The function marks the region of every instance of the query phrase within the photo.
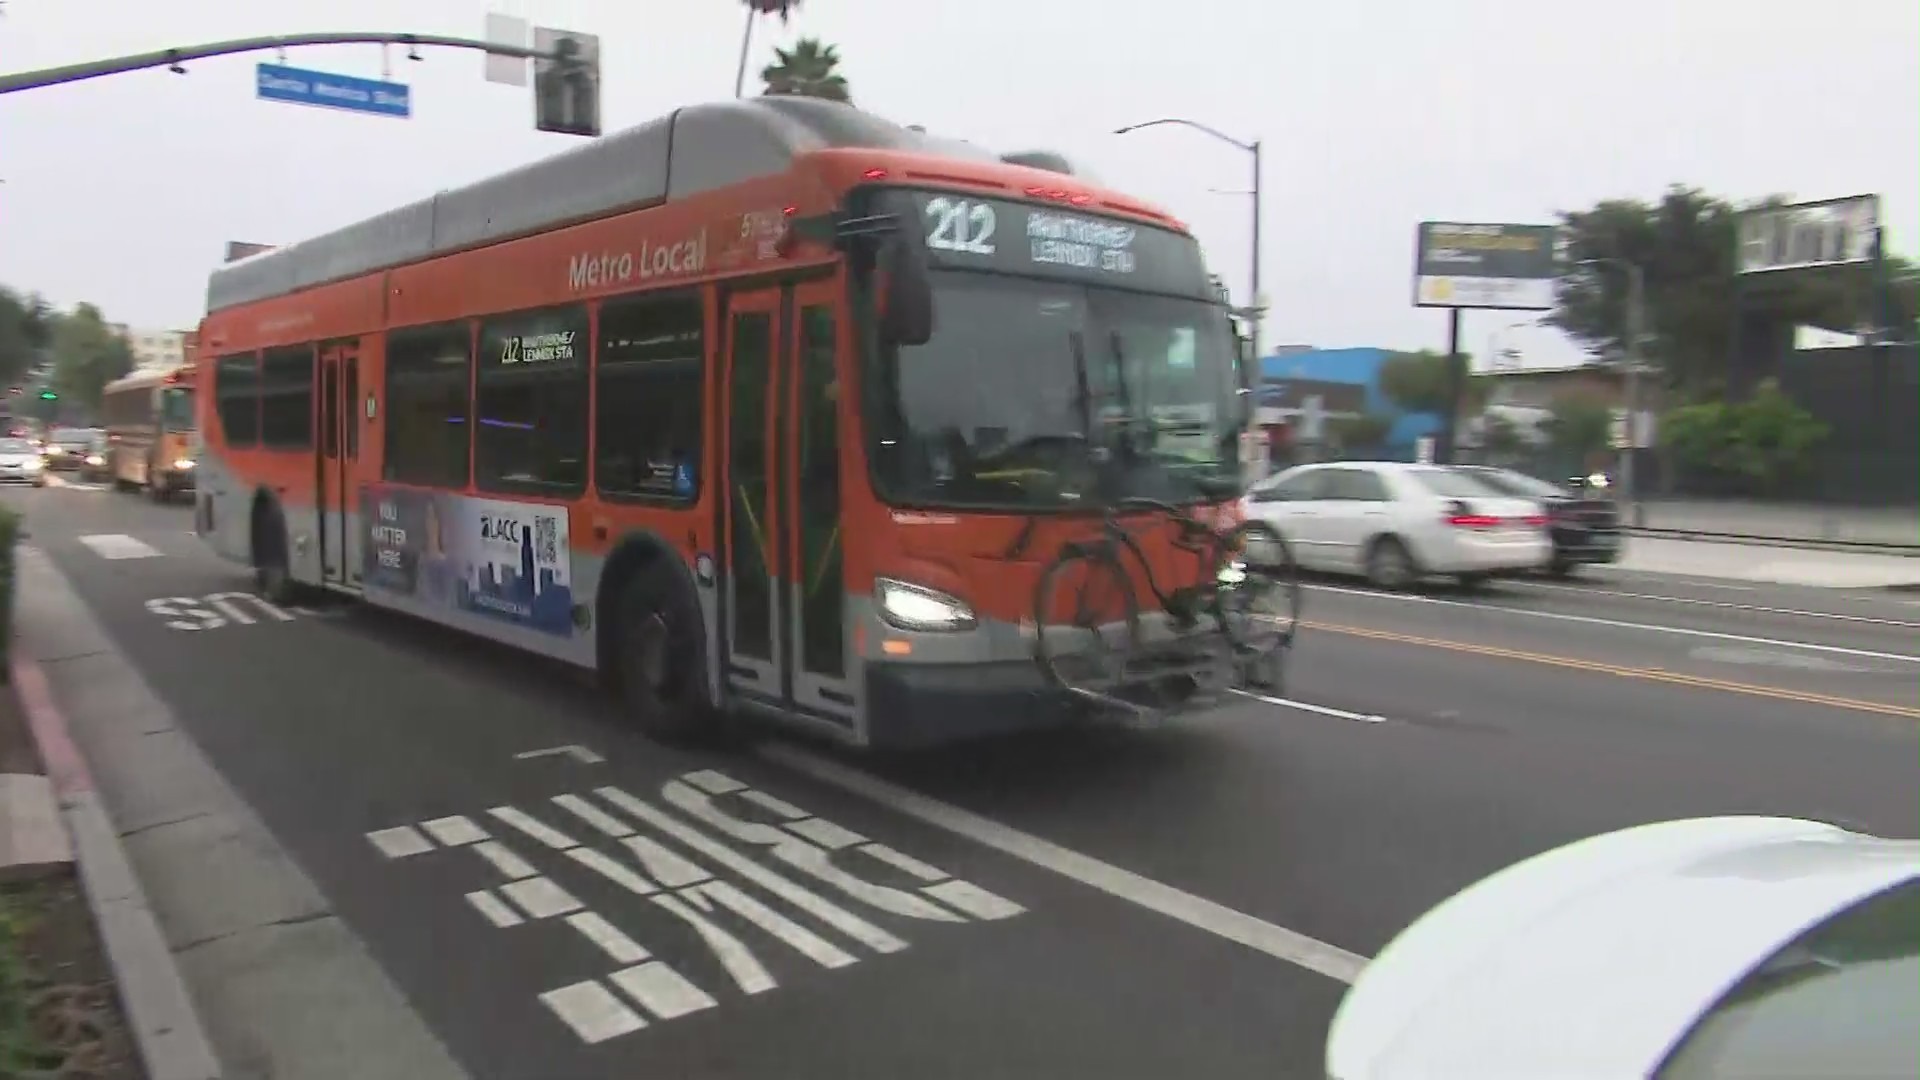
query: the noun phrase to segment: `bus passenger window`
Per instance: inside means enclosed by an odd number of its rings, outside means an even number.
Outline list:
[[[463,488],[468,479],[470,332],[466,322],[392,332],[389,336],[386,368],[384,468],[382,477],[390,482]]]
[[[693,502],[700,490],[704,371],[703,308],[697,295],[608,302],[601,309],[597,375],[596,436],[596,486],[604,494],[677,502]]]
[[[222,357],[215,361],[215,387],[216,409],[225,443],[230,449],[256,446],[260,435],[257,359],[255,354],[249,353]]]
[[[264,447],[280,449],[308,449],[312,447],[314,371],[314,348],[308,345],[268,349],[264,352],[260,366],[260,444]]]
[[[588,319],[585,307],[575,306],[501,317],[482,322],[478,355],[474,449],[476,484],[483,490],[558,495],[577,494],[585,490],[587,474],[587,365]]]

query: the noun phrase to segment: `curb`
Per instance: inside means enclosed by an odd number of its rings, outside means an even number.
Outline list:
[[[1912,558],[1920,558],[1920,547],[1910,543],[1880,543],[1869,541],[1799,537],[1782,537],[1716,532],[1703,530],[1636,526],[1623,526],[1626,535],[1658,539],[1788,548],[1846,554],[1857,554]]]
[[[67,720],[55,702],[46,675],[36,662],[15,652],[10,663],[12,681],[69,832],[85,894],[127,1016],[128,1025],[149,1080],[220,1080],[221,1068],[176,961],[153,916],[144,891],[96,791],[90,771],[69,732]]]

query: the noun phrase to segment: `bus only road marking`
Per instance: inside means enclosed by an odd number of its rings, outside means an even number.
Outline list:
[[[168,628],[185,631],[196,631],[216,629],[229,625],[254,625],[263,619],[280,622],[294,621],[295,615],[250,592],[232,591],[210,594],[200,598],[172,597],[149,599],[144,605],[149,612],[164,619]],[[303,609],[302,614],[315,614]]]
[[[567,927],[603,960],[580,979],[533,994],[564,1027],[589,1044],[644,1030],[655,1024],[780,987],[764,958],[769,951],[831,971],[908,948],[908,942],[874,921],[876,915],[930,923],[996,922],[1025,913],[1022,905],[712,769],[670,778],[649,798],[612,785],[552,797],[547,805],[493,807],[375,830],[366,834],[378,857],[403,868],[423,856],[471,848],[474,881],[462,883],[462,898],[484,927],[525,937],[556,932],[522,927]],[[592,910],[568,884],[584,873],[615,884],[627,905],[618,914]],[[687,957],[670,965],[657,954]],[[550,952],[548,936],[532,945]],[[674,937],[679,948],[655,947]]]

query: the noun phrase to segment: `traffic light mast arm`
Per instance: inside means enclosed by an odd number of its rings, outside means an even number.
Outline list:
[[[183,47],[0,76],[0,94],[16,92],[162,66],[176,66],[187,61],[248,52],[307,46],[346,44],[374,44],[440,47],[466,49],[524,59],[546,59],[559,64],[580,63],[578,57],[470,38],[406,33],[337,32],[247,38]]]

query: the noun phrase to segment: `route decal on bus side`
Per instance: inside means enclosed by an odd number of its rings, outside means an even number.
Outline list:
[[[598,1043],[737,998],[775,990],[781,985],[764,958],[777,955],[785,967],[837,969],[908,948],[908,942],[875,920],[884,916],[946,925],[1005,920],[1027,910],[1006,898],[716,771],[703,769],[666,781],[653,801],[612,786],[551,797],[551,807],[492,806],[483,816],[454,815],[372,831],[366,837],[381,856],[396,862],[440,851],[467,849],[479,856],[485,878],[463,898],[487,925],[522,935],[531,924],[564,922],[604,957],[602,971],[536,995],[583,1042]],[[631,903],[619,910],[620,922],[591,909],[542,862],[609,883]],[[675,938],[700,951],[671,965],[648,946]],[[684,947],[660,952],[689,956]]]
[[[371,484],[363,489],[362,505],[375,508],[368,519],[362,576],[367,587],[405,598],[480,615],[554,635],[569,636],[575,631],[568,512],[564,506],[513,502]]]

